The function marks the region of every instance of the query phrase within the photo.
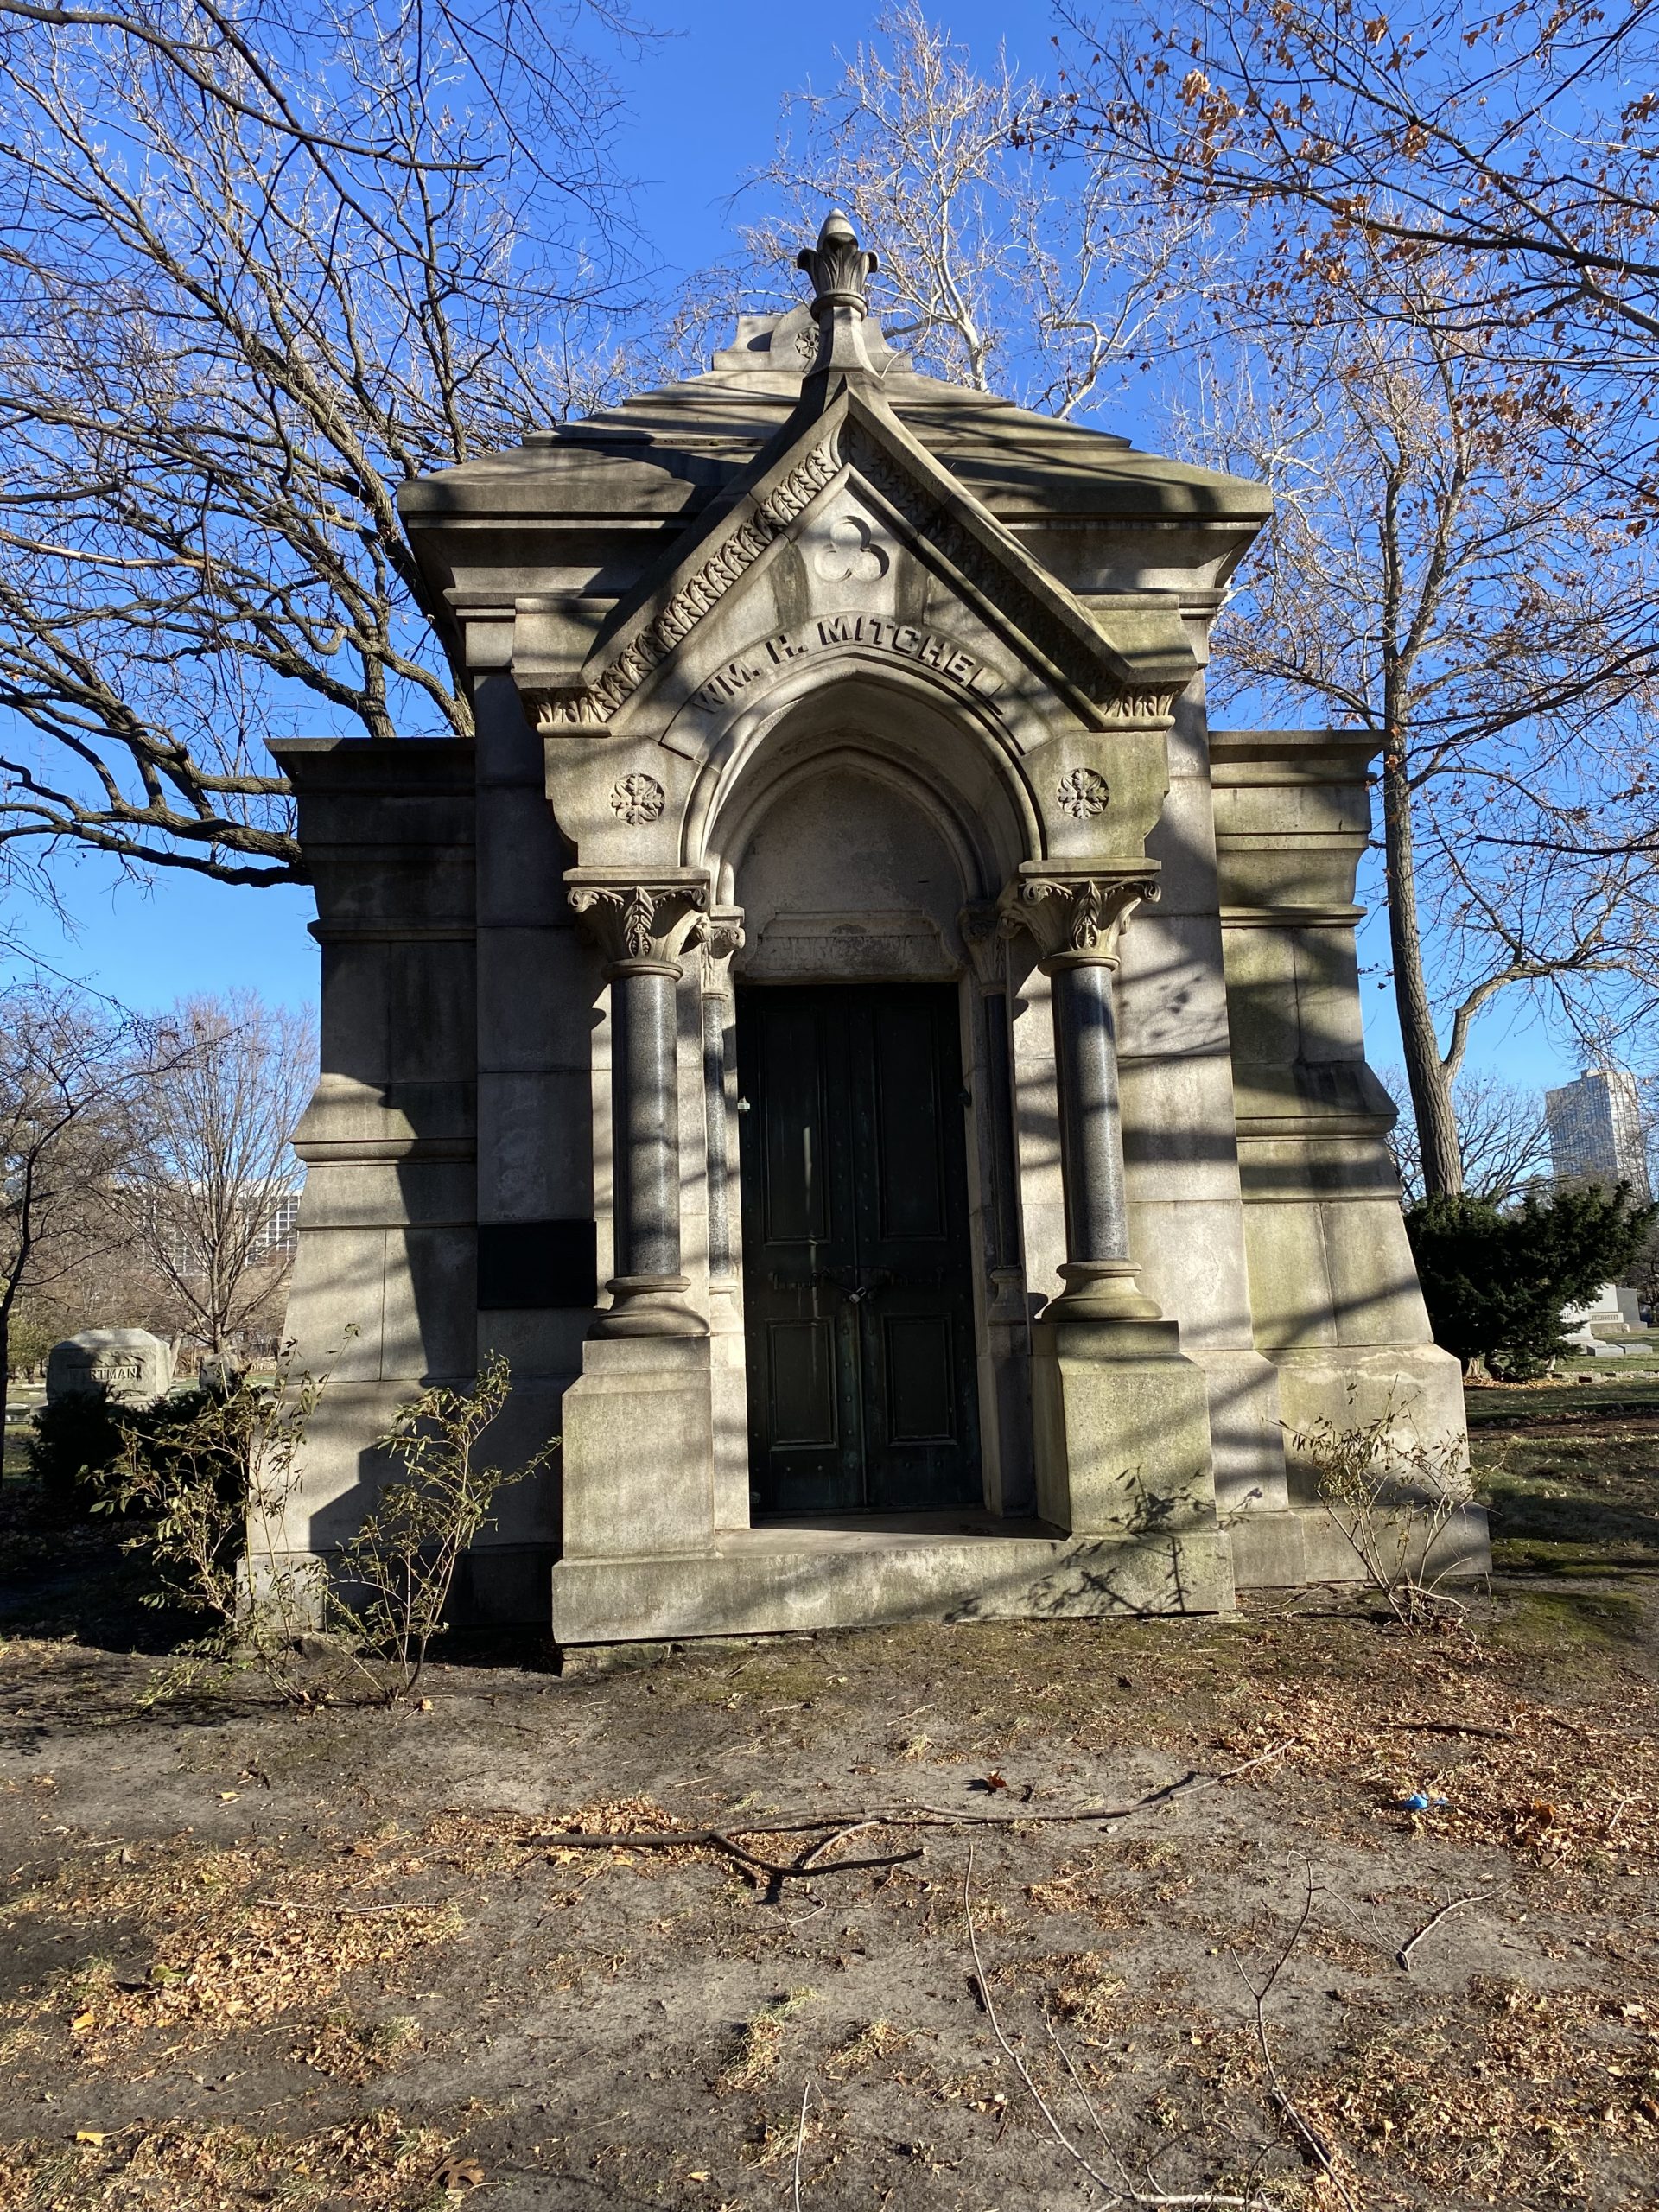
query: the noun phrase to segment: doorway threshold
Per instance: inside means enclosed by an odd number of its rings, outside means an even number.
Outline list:
[[[1064,1541],[1064,1532],[1036,1518],[1003,1516],[982,1509],[957,1508],[947,1510],[773,1515],[757,1516],[747,1530],[720,1530],[715,1536],[716,1549],[724,1551],[731,1537],[785,1551],[819,1541],[826,1549],[887,1547],[898,1543],[925,1544],[954,1540],[991,1541],[1014,1540]]]

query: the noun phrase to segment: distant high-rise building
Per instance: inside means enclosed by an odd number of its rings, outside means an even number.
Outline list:
[[[1643,1202],[1650,1198],[1651,1192],[1639,1097],[1634,1077],[1623,1070],[1596,1070],[1567,1085],[1546,1091],[1546,1107],[1554,1173],[1557,1179],[1593,1178],[1610,1182],[1624,1180]]]

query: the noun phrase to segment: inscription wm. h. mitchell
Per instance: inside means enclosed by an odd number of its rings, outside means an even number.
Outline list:
[[[764,673],[818,651],[849,645],[861,645],[914,660],[953,678],[965,689],[988,695],[998,687],[994,672],[948,637],[919,626],[867,614],[848,613],[821,618],[798,629],[775,634],[730,663],[702,686],[694,696],[698,704],[715,710],[730,702]]]

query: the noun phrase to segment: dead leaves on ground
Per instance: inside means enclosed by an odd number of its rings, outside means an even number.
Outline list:
[[[57,2143],[37,2138],[0,2147],[0,2202],[11,2212],[59,2212],[72,2203],[77,2212],[238,2212],[259,2202],[346,2202],[357,2212],[404,2212],[431,2201],[435,2187],[445,2188],[443,2161],[453,2145],[435,2129],[409,2125],[394,2110],[384,2109],[357,2121],[291,2139],[240,2127],[139,2126],[104,2135],[98,2142]]]

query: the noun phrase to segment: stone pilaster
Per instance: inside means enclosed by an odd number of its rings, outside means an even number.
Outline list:
[[[729,1156],[725,1039],[731,1004],[730,969],[733,957],[744,941],[741,909],[715,908],[700,918],[692,934],[698,957],[705,1123],[707,1147],[708,1258],[711,1286],[729,1287],[736,1277],[730,1216]]]
[[[609,1283],[613,1303],[590,1332],[596,1337],[702,1336],[708,1324],[685,1300],[690,1282],[681,1268],[681,1190],[676,995],[683,973],[679,957],[708,906],[707,884],[700,880],[618,881],[569,872],[570,906],[603,955],[612,990],[614,1274]]]

